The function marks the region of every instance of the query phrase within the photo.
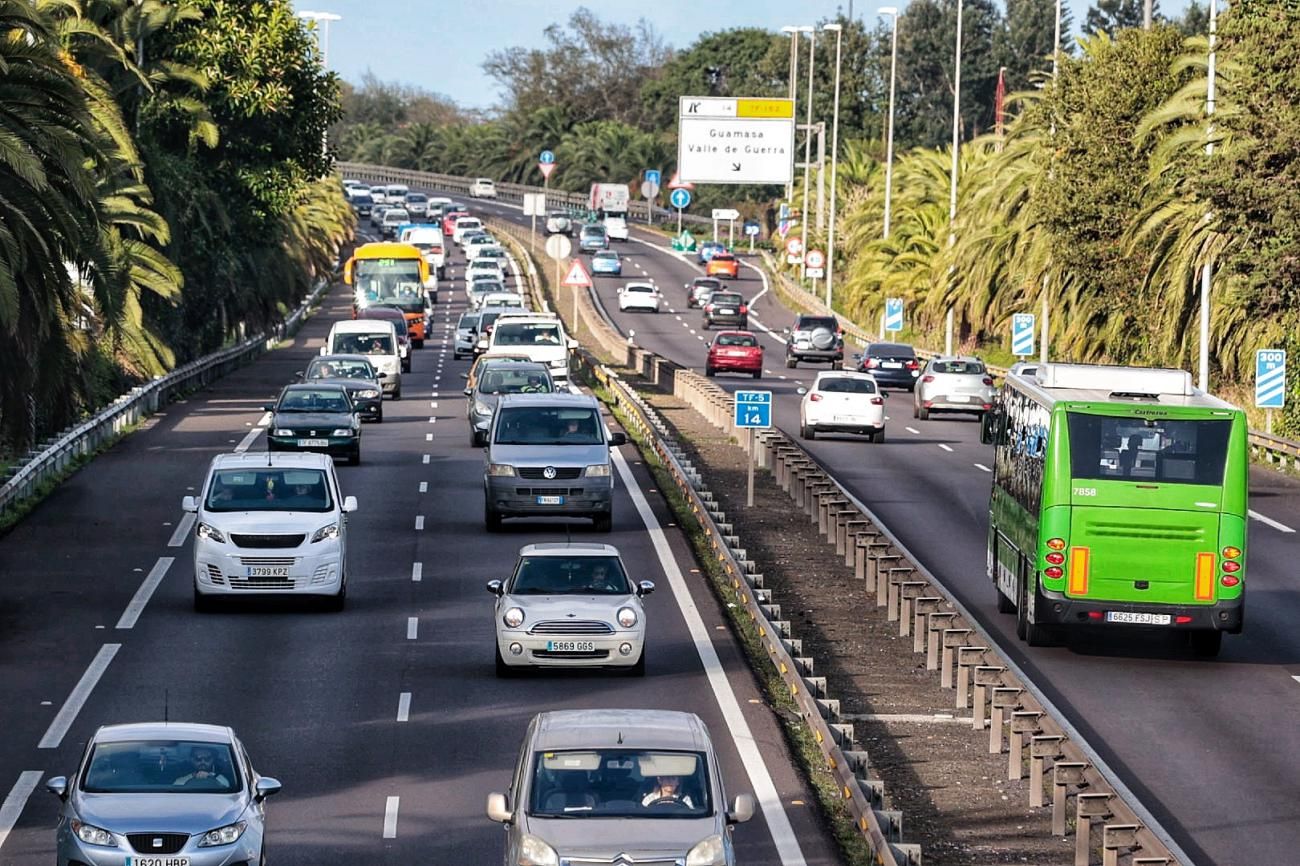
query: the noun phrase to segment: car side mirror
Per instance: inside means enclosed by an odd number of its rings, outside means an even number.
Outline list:
[[[296,380],[301,381],[305,380],[305,371],[299,371],[294,374]]]
[[[878,393],[880,393],[881,398],[886,400],[889,399],[890,394],[886,391],[882,390]]]
[[[383,379],[388,378],[388,374],[381,371],[377,373],[376,379]]]
[[[467,387],[463,390],[463,394],[466,396],[471,396],[473,392],[471,388]]]
[[[258,779],[255,785],[255,796],[258,801],[264,800],[269,797],[281,791],[282,785],[279,780],[269,777],[263,777]]]
[[[341,509],[343,513],[352,513],[358,511],[358,503],[355,496],[346,496]]]
[[[862,355],[859,353],[852,353],[851,356],[851,360],[858,364],[862,359]]]
[[[494,792],[488,795],[486,812],[490,820],[500,823],[507,824],[511,823],[513,819],[513,814],[507,807],[506,794]]]
[[[791,329],[787,327],[787,328],[782,329],[782,334],[787,336],[791,334]]]
[[[627,444],[627,438],[624,432],[619,431],[611,433],[609,443],[610,447],[619,447]]]
[[[648,580],[639,581],[637,588],[637,594],[643,597],[648,596],[654,592],[656,588],[655,582]]]
[[[731,824],[747,823],[754,815],[754,800],[750,794],[740,794],[735,797],[731,808],[727,814],[727,821]]]
[[[487,582],[485,586],[486,590],[495,596],[500,597],[504,595],[504,585],[503,581],[496,579]]]
[[[66,777],[62,776],[55,776],[47,780],[45,784],[46,790],[51,793],[62,799],[66,799],[68,790],[68,781]]]
[[[795,392],[799,395],[805,395],[808,393],[808,389],[805,387],[798,387]]]
[[[191,495],[183,496],[182,505],[183,511],[189,513],[196,513],[198,509],[198,503],[196,497]]]
[[[468,373],[462,373],[460,378],[464,379],[468,381],[469,375]]]
[[[566,344],[568,349],[571,351],[577,350],[579,348],[579,344],[577,340],[569,337]]]
[[[275,408],[275,404],[263,404],[263,411],[274,412]]]

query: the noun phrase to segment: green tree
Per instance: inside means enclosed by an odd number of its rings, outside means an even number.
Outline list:
[[[1008,92],[1023,90],[1034,84],[1034,74],[1050,69],[1055,33],[1055,0],[1007,0],[1007,9],[1004,27],[1000,37],[1000,62],[1006,69],[1006,86]],[[1072,16],[1068,4],[1062,3],[1061,39],[1060,48],[1064,51],[1069,51]]]
[[[1096,4],[1090,7],[1085,18],[1083,30],[1087,33],[1096,33],[1103,32],[1114,35],[1123,29],[1142,27],[1144,22],[1144,0],[1097,0]],[[1153,0],[1153,16],[1158,14],[1158,0]]]

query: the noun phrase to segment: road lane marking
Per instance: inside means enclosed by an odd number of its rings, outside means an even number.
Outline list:
[[[409,617],[407,625],[407,640],[416,640],[418,637],[418,629],[419,621],[418,617]]]
[[[386,800],[383,828],[383,838],[388,839],[396,838],[397,834],[397,826],[400,798],[397,796],[389,796]]]
[[[161,581],[174,561],[174,557],[160,557],[143,581],[116,625],[115,629],[132,629]]]
[[[432,401],[431,404],[431,409],[437,410],[438,406],[438,402],[436,401]],[[437,396],[435,393],[433,396]]]
[[[425,518],[423,515],[418,515],[415,520],[415,530],[420,531],[424,530]]]
[[[915,435],[919,435],[920,431],[907,425],[904,429],[909,432]]]
[[[1250,517],[1271,527],[1284,533],[1293,534],[1296,530],[1270,518],[1253,510],[1249,510],[1248,513]]]
[[[977,468],[984,472],[991,473],[992,470],[988,467],[982,464],[978,463],[972,464]]]
[[[103,645],[78,682],[49,726],[38,745],[39,749],[51,749],[58,748],[84,704],[122,645],[114,643]]]
[[[939,443],[939,447],[944,450],[951,453],[953,450],[951,447],[943,443]]]
[[[422,579],[422,562],[414,562],[412,568],[412,582],[420,582]]]
[[[0,851],[9,834],[17,822],[28,800],[44,776],[44,771],[36,770],[30,770],[21,772],[17,781],[0,806]]]
[[[183,545],[196,520],[197,514],[190,512],[185,512],[182,517],[171,537],[168,542],[169,547],[179,547]]]
[[[261,433],[269,424],[272,416],[270,412],[265,412],[263,416],[234,449],[234,453],[245,453]]]
[[[427,433],[426,436],[426,441],[429,442],[433,441],[433,434],[431,433]]]
[[[419,493],[427,493],[428,489],[428,482],[424,481],[419,483]]]
[[[422,458],[422,463],[426,465],[430,463],[431,458],[431,454],[424,454]]]
[[[705,671],[709,684],[741,758],[783,866],[805,866],[805,858],[767,766],[712,642],[712,638],[694,601],[669,545],[665,532],[659,524],[625,459],[619,451],[613,450],[611,454],[623,483],[649,535]]]
[[[436,423],[436,416],[430,416],[429,419],[429,423]]]
[[[411,692],[402,692],[399,696],[399,701],[396,721],[401,722],[407,722],[409,719],[411,696]]]

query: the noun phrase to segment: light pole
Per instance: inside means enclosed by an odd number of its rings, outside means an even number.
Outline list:
[[[815,62],[815,28],[809,25],[800,27],[800,32],[808,33],[810,40],[808,80],[808,90],[805,128],[805,155],[803,185],[803,203],[801,221],[801,235],[803,247],[803,260],[800,265],[801,280],[806,277],[806,259],[810,241],[808,229],[809,191],[811,156],[813,97]]]
[[[838,134],[841,66],[842,25],[838,23],[827,23],[822,30],[836,33],[836,64],[835,69],[832,132],[831,167],[830,220],[828,230],[828,243],[826,273],[826,306],[832,308],[834,272],[835,274],[835,244],[837,193]]]
[[[342,20],[342,16],[328,12],[303,10],[296,13],[298,18],[317,22],[316,37],[318,46],[321,50],[322,69],[328,72],[329,23]],[[328,128],[323,132],[322,141],[322,152],[328,155]]]
[[[1047,364],[1049,357],[1049,288],[1050,274],[1046,269],[1042,277],[1041,314],[1040,364]],[[1056,0],[1055,11],[1054,43],[1052,57],[1052,78],[1054,85],[1058,80],[1062,19],[1062,0]],[[1051,130],[1054,136],[1054,120]]]
[[[788,85],[788,96],[797,106],[797,81],[799,34],[801,28],[797,26],[783,26],[781,29],[783,33],[788,33],[791,38],[791,44]],[[792,202],[793,192],[793,176],[786,186],[786,202]]]
[[[1210,332],[1210,299],[1213,264],[1208,258],[1202,266],[1200,298],[1200,330],[1198,369],[1198,388],[1208,393],[1209,348]],[[1207,68],[1207,99],[1206,104],[1207,132],[1206,155],[1214,154],[1212,117],[1215,111],[1216,85],[1217,0],[1209,0],[1209,48]]]
[[[959,167],[960,113],[962,42],[963,0],[958,0],[957,12],[955,58],[951,177],[950,192],[950,222],[948,244],[950,250],[955,244],[955,220],[957,212],[958,175]],[[946,316],[945,341],[945,354],[951,355],[953,351],[953,322],[954,312],[950,304]],[[949,272],[950,286],[955,269],[955,265],[950,265]]]
[[[898,7],[881,7],[878,11],[878,15],[889,15],[892,19],[892,25],[889,103],[887,129],[887,148],[884,205],[883,236],[886,240],[890,236],[891,214],[893,146],[894,142],[894,127],[898,30]]]

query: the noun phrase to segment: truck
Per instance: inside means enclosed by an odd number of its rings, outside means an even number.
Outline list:
[[[603,183],[594,183],[591,188],[589,207],[599,221],[608,216],[626,217],[629,207],[630,196],[627,184]]]

